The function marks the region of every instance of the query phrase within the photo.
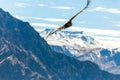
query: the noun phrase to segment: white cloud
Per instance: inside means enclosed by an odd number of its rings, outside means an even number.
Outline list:
[[[46,4],[41,4],[41,3],[37,5],[40,7],[46,7],[56,9],[69,10],[74,9],[74,7],[64,6],[53,6]],[[53,4],[53,3],[52,2],[52,4]]]
[[[44,20],[55,22],[63,22],[67,21],[67,19],[63,19],[53,18],[45,18]]]
[[[12,15],[16,18],[21,19],[25,19],[26,17],[19,16],[17,15]]]
[[[120,27],[120,24],[115,25],[119,27]]]
[[[97,7],[89,11],[95,11],[106,12],[116,14],[120,14],[120,9],[114,8],[109,8],[101,7]]]
[[[49,8],[61,9],[67,10],[74,9],[73,7],[63,6],[53,6]]]
[[[30,23],[30,25],[35,26],[40,26],[44,27],[55,28],[59,26],[52,24],[40,23]]]
[[[120,23],[116,23],[115,26],[120,27]]]
[[[27,17],[19,16],[15,15],[14,17],[21,19],[30,19],[41,20],[54,22],[64,22],[68,20],[69,19],[65,19],[53,18],[46,18],[34,17]]]
[[[25,7],[23,8],[28,7],[32,5],[27,3],[21,2],[17,3],[15,3],[15,6],[20,7]]]
[[[38,4],[38,6],[42,7],[49,6],[47,4]]]
[[[32,0],[25,0],[28,1],[34,1]]]
[[[84,30],[82,31],[88,32],[92,34],[94,33],[95,34],[100,35],[104,35],[105,37],[105,35],[109,36],[107,35],[111,36],[118,37],[120,38],[120,31],[110,30],[96,29],[88,28],[74,27],[75,26],[71,27],[68,29],[78,31]]]
[[[35,17],[23,16],[14,15],[14,17],[21,19],[38,19],[39,20],[44,18]]]
[[[111,21],[113,20],[109,21],[114,25],[112,26],[120,27],[120,21]]]
[[[110,30],[96,29],[85,28],[77,27],[73,27],[75,26],[71,27],[67,30],[76,31],[85,31],[83,32],[87,35],[93,36],[95,39],[96,40],[100,42],[102,45],[103,43],[103,47],[106,48],[118,48],[119,47],[120,49],[120,31]]]

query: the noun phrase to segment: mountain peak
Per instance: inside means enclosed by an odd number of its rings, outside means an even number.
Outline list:
[[[13,16],[10,16],[9,12],[7,12],[0,8],[0,18],[4,18],[8,16],[11,17]]]

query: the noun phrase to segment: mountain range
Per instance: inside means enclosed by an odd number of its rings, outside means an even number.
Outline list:
[[[91,35],[83,31],[61,31],[59,32],[58,32],[49,37],[48,37],[47,41],[53,50],[60,53],[63,53],[71,57],[73,57],[81,61],[85,61],[88,60],[93,62],[99,65],[101,69],[102,69],[115,74],[120,74],[120,70],[119,72],[120,66],[120,60],[119,62],[120,56],[119,57],[120,53],[120,48],[105,48],[103,43],[99,41]],[[39,31],[40,35],[44,38],[53,30],[49,29],[45,29],[47,30],[43,30]],[[116,56],[118,57],[115,57]]]
[[[79,61],[74,58],[67,56],[64,54],[58,53],[52,50],[46,41],[40,36],[38,32],[36,32],[34,28],[27,22],[24,22],[18,19],[17,19],[8,13],[1,9],[0,10],[0,80],[120,80],[120,75],[115,75],[102,70],[95,64],[89,61]]]

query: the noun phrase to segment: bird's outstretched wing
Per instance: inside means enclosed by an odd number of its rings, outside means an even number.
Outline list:
[[[62,26],[61,26],[54,30],[49,33],[46,38],[47,40],[48,37],[56,32],[61,30],[72,26],[72,21],[76,16],[82,12],[87,8],[88,8],[89,4],[90,4],[90,0],[87,0],[87,3],[85,7],[73,16]]]

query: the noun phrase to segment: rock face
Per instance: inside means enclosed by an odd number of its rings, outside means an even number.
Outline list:
[[[51,50],[49,46],[44,39],[40,37],[38,33],[26,22],[24,22],[13,17],[7,12],[6,12],[1,9],[0,10],[0,80],[120,80],[120,75],[114,75],[104,71],[100,70],[98,66],[91,62],[87,61],[77,61],[76,59],[72,58],[69,57],[63,54],[57,53]]]

